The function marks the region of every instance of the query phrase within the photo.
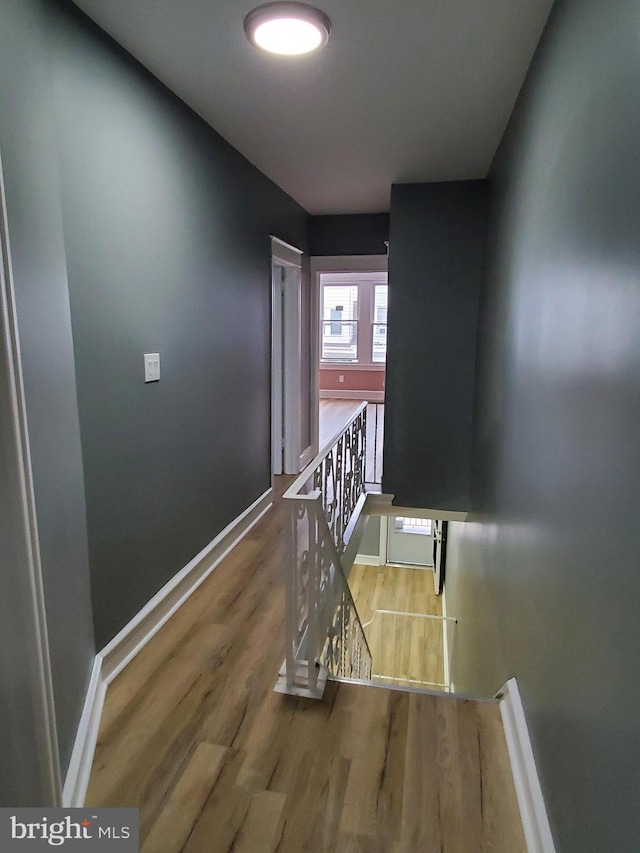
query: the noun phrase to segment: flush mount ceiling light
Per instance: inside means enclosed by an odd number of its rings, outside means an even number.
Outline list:
[[[311,52],[327,44],[330,32],[330,20],[322,11],[303,3],[293,2],[272,2],[257,7],[246,16],[244,23],[244,30],[250,42],[256,46],[269,52],[281,55],[296,56]]]

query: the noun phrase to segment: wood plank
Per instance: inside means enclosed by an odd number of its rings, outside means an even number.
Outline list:
[[[280,840],[283,808],[287,799],[286,795],[268,791],[261,791],[254,794],[251,798],[246,817],[233,843],[233,853],[273,853]]]
[[[197,819],[204,806],[217,779],[228,751],[227,748],[203,742],[197,746],[186,767],[164,805],[160,814],[142,847],[142,853],[181,853]]]

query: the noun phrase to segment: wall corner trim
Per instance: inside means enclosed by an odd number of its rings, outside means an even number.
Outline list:
[[[505,684],[497,695],[503,723],[509,758],[513,776],[528,853],[555,853],[555,849],[534,757],[523,706],[516,679],[511,677]]]
[[[68,807],[82,807],[85,800],[107,688],[116,677],[205,580],[219,564],[262,518],[271,507],[273,500],[273,489],[269,488],[250,506],[226,527],[158,592],[100,653],[96,655],[63,789],[63,806]]]

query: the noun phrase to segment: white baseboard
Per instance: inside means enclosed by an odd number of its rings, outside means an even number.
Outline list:
[[[355,558],[354,563],[362,565],[373,566],[379,566],[384,565],[384,559],[379,556],[373,555],[361,554],[357,554]]]
[[[192,560],[166,584],[95,658],[90,681],[63,789],[63,806],[68,807],[83,807],[90,775],[107,688],[111,682],[150,640],[238,543],[258,522],[272,505],[273,490],[270,488],[219,534]]]
[[[77,732],[63,789],[62,804],[65,808],[81,807],[84,803],[98,735],[106,691],[106,685],[102,678],[102,657],[99,653],[95,659],[80,721]]]
[[[336,390],[320,390],[319,395],[321,399],[349,399],[361,401],[376,402],[384,403],[385,391],[348,390],[338,389]]]
[[[537,772],[523,706],[516,679],[511,677],[496,696],[500,699],[500,707],[507,745],[528,853],[555,853],[555,849],[539,779]]]
[[[105,682],[109,684],[160,629],[235,546],[272,506],[272,489],[270,488],[246,510],[232,522],[162,588],[116,636],[102,651],[103,663],[102,671]]]

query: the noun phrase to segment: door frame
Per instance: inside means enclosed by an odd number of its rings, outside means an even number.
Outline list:
[[[320,368],[320,304],[321,298],[320,279],[321,273],[330,272],[388,272],[388,256],[385,254],[374,255],[320,256],[314,256],[310,257],[311,281],[311,297],[310,302],[311,312],[311,442],[314,457],[319,451],[319,416],[320,394],[319,374]]]
[[[272,323],[271,408],[271,462],[273,474],[297,474],[301,469],[300,435],[301,405],[302,324],[301,309],[302,287],[301,276],[303,252],[271,234]],[[279,268],[285,271],[284,277],[275,273]]]
[[[446,555],[448,528],[448,521],[439,519],[434,522],[436,526],[435,535],[434,576],[434,590],[436,595],[440,595],[443,593],[446,567]]]
[[[402,512],[392,516],[388,516],[387,540],[385,557],[388,565],[401,567],[406,566],[421,570],[435,571],[435,542],[436,520],[429,518],[424,519],[431,522],[431,532],[428,537],[423,534],[419,534],[406,531],[399,533],[395,530],[394,523],[397,518],[419,518],[417,516]],[[418,537],[418,539],[407,539],[406,542],[412,541],[417,544],[420,538],[428,538],[431,546],[426,545],[425,550],[433,560],[433,563],[423,562],[415,559],[405,560],[393,559],[392,551],[393,547],[393,541],[397,536]],[[398,543],[403,540],[396,540]]]
[[[21,643],[20,686],[22,693],[26,687],[30,697],[28,704],[33,733],[27,748],[33,749],[40,786],[41,806],[60,806],[62,788],[47,626],[33,482],[12,268],[2,163],[0,158],[0,431],[5,437],[0,455],[0,489],[5,497],[3,501],[3,533],[0,543],[0,563],[10,578],[12,592],[10,605],[15,630],[20,634],[13,639]],[[17,761],[14,771],[19,777],[23,762]]]

